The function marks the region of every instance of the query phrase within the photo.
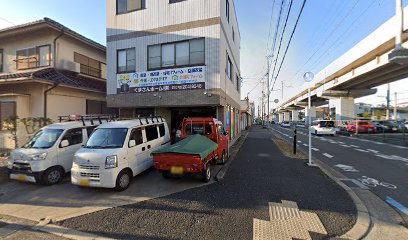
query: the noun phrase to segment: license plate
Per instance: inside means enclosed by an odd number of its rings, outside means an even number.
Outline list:
[[[27,175],[21,174],[17,174],[16,176],[16,180],[23,182],[27,181]]]
[[[89,186],[89,180],[87,179],[80,179],[79,181],[79,185],[82,186]]]
[[[183,167],[179,167],[173,166],[170,170],[171,174],[176,174],[180,175],[183,174]]]

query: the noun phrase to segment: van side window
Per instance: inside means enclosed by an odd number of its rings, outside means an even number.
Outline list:
[[[90,127],[86,127],[86,130],[88,138],[89,138],[93,131],[97,126],[88,126]]]
[[[68,140],[69,144],[69,146],[80,144],[83,142],[82,129],[83,128],[74,128],[76,129],[71,129],[67,131],[62,139],[63,140]]]
[[[158,135],[157,126],[155,125],[151,126],[149,126],[145,127],[147,141],[151,141],[157,139],[158,137]]]
[[[140,128],[135,128],[137,129],[133,129],[131,134],[129,138],[129,142],[131,140],[135,140],[137,146],[138,145],[139,145],[143,143],[142,129]]]
[[[162,125],[159,125],[159,129],[160,137],[163,137],[165,134],[165,129],[164,124],[160,124]]]

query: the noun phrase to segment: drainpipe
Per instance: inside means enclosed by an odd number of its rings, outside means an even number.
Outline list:
[[[44,118],[47,118],[47,98],[48,94],[47,96],[48,92],[49,92],[58,86],[58,83],[54,83],[54,85],[46,90],[44,92]]]
[[[58,39],[64,35],[64,30],[62,29],[61,28],[60,33],[53,41],[53,66],[55,70],[57,67],[57,48],[56,43]],[[47,97],[48,92],[49,92],[58,86],[58,83],[54,83],[54,85],[46,90],[44,92],[44,104],[43,117],[46,118],[47,118]]]

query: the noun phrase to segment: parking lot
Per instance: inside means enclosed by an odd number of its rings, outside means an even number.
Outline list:
[[[154,169],[150,169],[134,178],[129,189],[123,192],[119,193],[109,189],[87,188],[82,188],[71,184],[69,177],[66,177],[63,182],[52,186],[45,186],[29,183],[22,183],[12,180],[8,180],[4,166],[0,170],[0,214],[37,221],[47,218],[58,221],[96,211],[103,209],[135,203],[146,200],[163,196],[201,186],[206,185],[196,178],[192,176],[178,179],[164,179],[160,173]],[[213,171],[215,173],[219,172],[220,166],[214,166]],[[206,184],[213,184],[213,180]],[[1,160],[2,164],[4,165],[4,160]]]

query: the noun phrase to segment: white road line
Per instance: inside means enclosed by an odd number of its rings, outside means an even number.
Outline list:
[[[356,148],[360,148],[360,146],[352,145],[349,146]]]
[[[350,146],[342,144],[340,146],[344,147],[349,148]]]
[[[344,142],[338,141],[339,144],[346,144]]]
[[[297,141],[298,143],[302,143],[302,141]]]
[[[307,144],[302,144],[307,147],[309,145]]]
[[[361,149],[354,149],[361,152],[364,152],[368,153],[369,151]]]
[[[333,156],[327,153],[323,153],[323,155],[329,158],[333,158]]]
[[[310,148],[314,151],[319,151],[319,149],[315,148]]]
[[[371,149],[368,149],[366,150],[374,153],[379,153],[379,151]]]
[[[376,144],[380,145],[384,145],[384,143],[380,142],[373,142]]]

